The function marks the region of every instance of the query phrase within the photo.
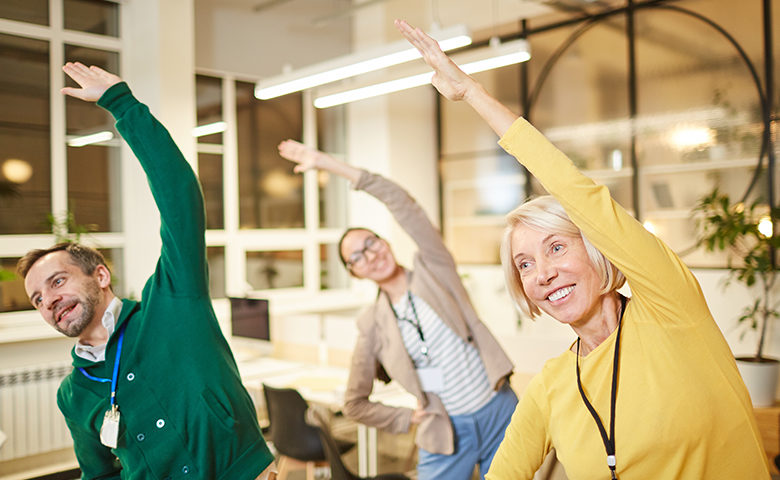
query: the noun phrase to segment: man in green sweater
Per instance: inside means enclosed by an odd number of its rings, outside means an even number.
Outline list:
[[[273,480],[272,456],[260,432],[253,404],[242,383],[233,357],[216,319],[209,296],[204,234],[205,228],[203,199],[197,178],[166,130],[132,94],[121,78],[97,68],[69,62],[62,69],[82,88],[63,88],[63,93],[87,101],[96,102],[115,116],[117,128],[142,165],[161,216],[162,249],[155,271],[144,287],[141,301],[120,300],[112,293],[110,272],[100,252],[78,244],[59,244],[49,249],[30,251],[17,265],[32,304],[55,330],[78,339],[72,353],[74,370],[59,386],[58,403],[73,437],[75,451],[85,479],[178,479]]]

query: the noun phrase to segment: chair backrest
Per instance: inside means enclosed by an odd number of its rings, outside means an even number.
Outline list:
[[[352,473],[344,464],[337,444],[331,434],[326,412],[322,408],[313,405],[307,410],[306,419],[309,424],[314,426],[317,430],[329,464],[331,469],[331,480],[362,480]]]
[[[308,405],[297,390],[287,388],[277,389],[264,384],[263,388],[270,425],[270,439],[279,453],[285,456],[302,461],[325,461],[326,457],[322,447],[321,440],[317,429],[306,423],[305,416]]]

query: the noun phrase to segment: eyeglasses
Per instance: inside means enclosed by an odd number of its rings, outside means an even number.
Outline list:
[[[366,266],[368,260],[365,253],[369,252],[375,254],[382,250],[384,243],[377,235],[371,235],[364,240],[364,247],[360,250],[353,252],[345,263],[346,267],[350,270],[361,269]]]

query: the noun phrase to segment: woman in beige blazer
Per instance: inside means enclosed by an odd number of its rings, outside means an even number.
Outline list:
[[[345,415],[359,422],[395,433],[404,433],[417,423],[416,442],[419,447],[418,478],[422,480],[441,478],[469,480],[476,464],[484,477],[518,400],[506,381],[514,368],[497,341],[478,317],[460,280],[454,260],[444,244],[439,233],[416,202],[397,184],[378,175],[351,166],[328,155],[288,139],[278,146],[281,156],[297,163],[294,171],[301,172],[314,168],[327,171],[349,179],[356,190],[363,190],[385,204],[398,222],[418,245],[413,271],[398,265],[387,242],[368,229],[354,228],[346,231],[339,245],[342,260],[353,276],[373,280],[379,288],[376,302],[357,320],[359,335],[353,354],[344,407]],[[418,399],[418,409],[396,408],[369,400],[378,366]]]

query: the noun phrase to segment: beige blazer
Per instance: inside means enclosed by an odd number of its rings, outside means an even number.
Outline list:
[[[390,378],[396,381],[417,398],[420,404],[431,414],[417,427],[416,444],[430,453],[449,454],[454,453],[454,433],[449,417],[439,397],[431,392],[424,393],[412,361],[404,345],[398,325],[386,295],[378,295],[376,302],[357,319],[359,334],[353,354],[345,399],[344,414],[356,421],[395,433],[404,433],[409,431],[413,409],[393,407],[369,400],[376,372],[376,362],[381,363]],[[420,206],[398,185],[378,175],[364,171],[355,186],[355,190],[364,190],[384,203],[395,218],[418,245],[409,289],[430,305],[444,322],[459,336],[476,347],[484,364],[490,382],[496,389],[513,370],[512,363],[488,329],[479,319],[461,282],[454,260],[442,241],[440,233],[431,223]]]

